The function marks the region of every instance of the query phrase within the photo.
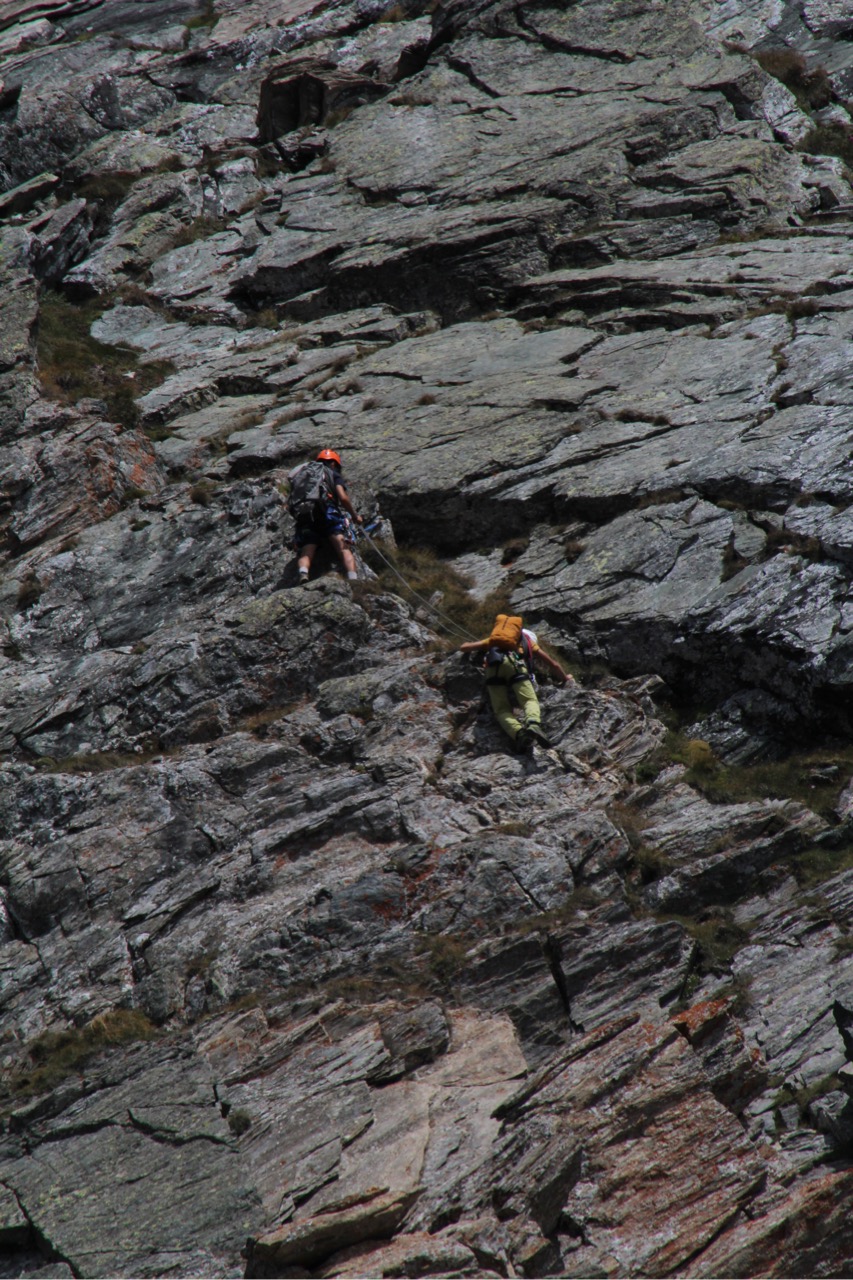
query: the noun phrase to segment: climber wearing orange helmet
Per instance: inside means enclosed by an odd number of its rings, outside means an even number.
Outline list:
[[[357,572],[346,512],[360,525],[364,522],[352,505],[343,479],[341,457],[333,450],[326,448],[320,451],[314,461],[303,464],[290,473],[289,509],[295,520],[295,546],[298,553],[299,582],[302,586],[308,582],[311,565],[319,543],[325,539],[329,541],[348,579],[356,580]]]

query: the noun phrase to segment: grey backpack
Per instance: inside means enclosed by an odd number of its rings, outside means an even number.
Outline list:
[[[288,505],[290,513],[296,521],[309,521],[321,514],[326,503],[331,500],[335,501],[335,482],[330,469],[321,461],[312,461],[304,464],[291,473],[290,480],[291,485]]]

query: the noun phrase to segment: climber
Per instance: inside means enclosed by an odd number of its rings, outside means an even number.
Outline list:
[[[537,658],[556,676],[562,685],[572,682],[572,677],[539,646],[536,634],[523,628],[521,618],[498,614],[489,638],[465,643],[459,647],[462,653],[483,653],[487,688],[493,712],[501,728],[510,737],[519,753],[528,751],[536,740],[547,748],[550,744],[541,727],[541,710],[535,687],[534,663]]]
[[[313,461],[302,464],[289,474],[290,486],[289,509],[296,522],[294,544],[298,554],[299,585],[307,584],[313,559],[320,542],[325,538],[330,543],[348,579],[356,580],[358,576],[353,547],[354,542],[348,515],[360,526],[363,520],[351,503],[342,474],[341,457],[334,451],[324,447]]]

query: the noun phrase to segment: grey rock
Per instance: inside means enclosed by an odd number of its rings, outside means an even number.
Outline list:
[[[37,287],[26,260],[27,236],[20,228],[10,227],[4,231],[2,253],[0,257],[0,279],[2,283],[3,335],[0,341],[0,440],[3,444],[18,437],[27,408],[36,399],[34,346],[37,315]]]
[[[84,200],[79,199],[62,206],[50,215],[30,224],[29,229],[33,237],[30,246],[29,255],[35,276],[48,284],[55,284],[64,277],[68,270],[87,250],[92,229],[91,217]]]
[[[295,0],[273,16],[260,0],[139,4],[12,0],[0,36],[0,182],[6,219],[0,263],[0,621],[0,1051],[3,1115],[0,1222],[15,1274],[389,1275],[840,1274],[850,1253],[849,1113],[851,877],[849,865],[850,493],[851,194],[842,160],[805,151],[845,127],[853,59],[838,5],[750,1],[559,5]],[[564,688],[539,683],[549,747],[516,756],[483,703],[479,669],[452,652],[429,605],[408,605],[412,543],[470,578],[470,613],[447,584],[419,592],[453,613],[452,635],[485,632],[491,606],[521,613],[580,679]],[[382,515],[375,537],[405,581],[360,541],[361,579],[351,587],[320,557],[308,588],[295,590],[286,472],[324,446],[340,450],[357,509]],[[48,399],[38,380],[38,305],[45,284],[81,302],[94,339],[136,355],[148,385],[134,430],[108,423],[108,383],[73,406]],[[820,813],[786,798],[714,804],[692,785],[672,719],[733,769],[794,754],[820,783]],[[771,45],[822,67],[838,103],[811,108],[760,67]]]
[[[46,173],[3,193],[0,197],[0,211],[4,217],[27,212],[36,204],[48,197],[59,181],[58,175]]]
[[[203,1066],[154,1049],[151,1053],[137,1051],[126,1083],[101,1079],[87,1097],[39,1120],[32,1134],[33,1148],[27,1158],[3,1158],[3,1177],[54,1249],[77,1268],[95,1274],[131,1267],[143,1274],[156,1274],[168,1258],[179,1274],[231,1271],[238,1259],[240,1247],[257,1214],[256,1200],[242,1181],[238,1160]],[[212,1194],[199,1200],[193,1187],[198,1181],[209,1185]],[[58,1171],[52,1158],[60,1148],[66,1155]],[[159,1108],[147,1105],[152,1095],[161,1099]],[[137,1183],[144,1170],[144,1189]]]

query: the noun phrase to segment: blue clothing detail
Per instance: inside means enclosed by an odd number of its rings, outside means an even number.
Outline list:
[[[325,538],[335,534],[346,534],[348,530],[345,513],[334,502],[328,501],[320,517],[309,522],[296,524],[295,539],[297,549],[301,550],[307,545],[317,544]]]

